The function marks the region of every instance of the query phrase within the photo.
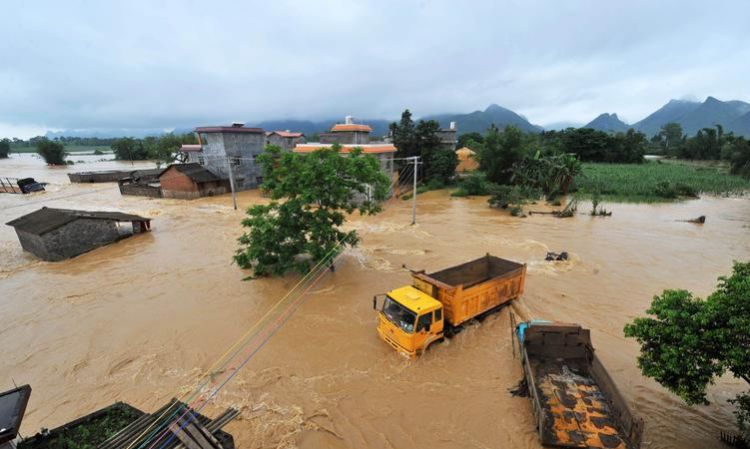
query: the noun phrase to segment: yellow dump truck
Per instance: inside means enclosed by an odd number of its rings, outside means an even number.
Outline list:
[[[472,319],[481,318],[498,309],[523,293],[527,265],[488,255],[466,263],[429,274],[424,271],[412,271],[413,284],[401,287],[384,294],[373,296],[373,309],[379,310],[377,331],[380,337],[401,353],[413,357],[424,351],[433,343],[453,334],[464,323]]]

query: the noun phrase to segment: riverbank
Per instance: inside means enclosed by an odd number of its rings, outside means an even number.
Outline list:
[[[603,200],[611,202],[653,203],[666,202],[695,197],[704,194],[722,196],[741,195],[750,190],[750,180],[729,174],[725,166],[713,164],[698,164],[685,161],[664,161],[658,160],[637,164],[618,164],[584,163],[582,173],[575,179],[576,195],[583,198],[589,198],[598,192]]]

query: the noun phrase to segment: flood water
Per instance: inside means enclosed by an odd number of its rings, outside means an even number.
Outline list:
[[[580,215],[566,220],[537,215],[520,219],[489,208],[484,198],[458,199],[438,191],[419,196],[418,225],[411,226],[411,201],[391,200],[379,216],[354,218],[351,225],[361,233],[362,245],[343,254],[336,271],[325,276],[292,318],[221,393],[207,411],[210,416],[229,405],[241,409],[241,418],[226,427],[241,448],[539,448],[529,400],[507,393],[523,376],[512,349],[510,321],[507,309],[429,351],[417,361],[407,361],[377,338],[371,297],[411,281],[402,265],[433,271],[490,253],[529,264],[526,291],[516,308],[532,318],[576,322],[590,328],[596,351],[637,414],[647,421],[643,447],[685,449],[719,448],[718,431],[732,428],[734,420],[726,400],[747,385],[727,376],[710,389],[711,406],[689,408],[653,381],[641,376],[636,365],[637,343],[622,336],[623,325],[646,309],[652,297],[666,288],[687,288],[702,296],[712,292],[718,276],[729,273],[733,261],[750,259],[750,200],[746,198],[710,198],[663,205],[605,204],[614,214],[607,218],[585,216],[590,206],[582,203]],[[233,211],[229,195],[191,201],[121,197],[115,184],[70,185],[66,172],[131,166],[117,162],[89,163],[53,170],[31,155],[0,161],[0,176],[30,177],[49,182],[48,191],[29,195],[0,194],[0,218],[3,223],[43,206],[131,212],[153,218],[151,231],[63,262],[45,263],[22,251],[12,228],[0,225],[0,391],[27,382],[34,389],[21,432],[25,435],[56,426],[120,399],[149,412],[190,389],[220,355],[298,281],[296,277],[242,281],[247,274],[231,263],[245,206],[264,201],[255,191],[239,194],[240,211]],[[568,262],[544,263],[546,251],[569,251]],[[707,215],[703,226],[678,221]]]

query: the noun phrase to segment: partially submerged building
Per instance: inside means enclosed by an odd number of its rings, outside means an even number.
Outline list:
[[[241,123],[235,123],[230,126],[219,126],[199,127],[194,130],[199,136],[200,151],[187,152],[189,162],[195,162],[202,165],[220,179],[229,179],[231,170],[236,191],[256,188],[262,181],[262,169],[256,162],[256,158],[264,151],[266,136],[264,129],[246,127]]]
[[[291,151],[297,144],[305,142],[304,134],[300,132],[292,132],[287,130],[285,131],[272,131],[266,132],[266,145],[275,145],[279,147],[283,150]]]
[[[205,167],[197,163],[187,163],[185,164],[172,164],[162,171],[158,178],[161,188],[161,196],[167,198],[193,199],[206,196],[211,196],[223,194],[230,191],[230,186],[228,180],[221,178]]]
[[[31,393],[31,388],[28,384],[8,391],[0,393],[0,449],[15,449],[15,444]]]
[[[7,225],[14,227],[23,249],[46,261],[57,261],[67,259],[130,236],[150,230],[150,219],[135,215],[118,212],[69,210],[44,207],[36,211],[8,222]]]

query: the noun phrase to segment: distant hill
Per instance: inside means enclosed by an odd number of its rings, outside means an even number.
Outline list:
[[[703,102],[697,102],[681,100],[672,100],[668,103],[644,119],[634,124],[635,128],[649,136],[656,135],[664,124],[671,122],[679,123],[682,127],[685,134],[693,135],[699,130],[706,127],[712,127],[719,123],[728,131],[737,126],[736,133],[750,136],[750,132],[743,128],[741,117],[750,111],[750,104],[740,101],[722,101],[710,96]]]
[[[698,108],[701,103],[684,100],[670,100],[668,103],[642,120],[634,124],[635,128],[650,137],[659,132],[663,125],[670,122],[679,122],[680,118],[686,114]]]
[[[610,133],[625,132],[632,127],[619,119],[616,113],[611,114],[607,113],[603,113],[583,127],[585,128],[589,128]]]
[[[730,122],[727,126],[727,131],[731,131],[738,135],[742,135],[750,138],[750,112],[748,112]]]
[[[494,124],[501,129],[508,125],[515,125],[524,131],[533,132],[539,132],[544,131],[542,127],[532,124],[524,117],[510,110],[494,104],[492,104],[483,111],[478,110],[467,114],[443,114],[427,116],[423,119],[430,119],[438,121],[442,127],[448,127],[451,121],[456,122],[458,134],[473,132],[485,133],[490,126]]]

